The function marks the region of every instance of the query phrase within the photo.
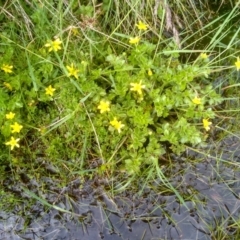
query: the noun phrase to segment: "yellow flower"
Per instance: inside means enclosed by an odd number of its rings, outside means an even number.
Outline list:
[[[60,46],[62,42],[58,37],[57,39],[53,41],[49,41],[46,45],[45,43],[45,47],[48,47],[49,48],[49,52],[54,51],[56,52],[57,51],[61,49],[61,46]]]
[[[132,91],[136,91],[139,95],[142,95],[142,88],[143,90],[146,86],[141,84],[142,81],[138,82],[140,83],[130,83],[131,87],[132,86],[130,90]]]
[[[5,73],[12,73],[12,70],[13,66],[12,65],[4,64],[3,64],[1,68]]]
[[[151,69],[149,69],[148,72],[148,76],[152,76],[153,74]]]
[[[5,115],[8,120],[9,118],[9,120],[14,118],[15,114],[16,113],[9,112],[9,113]]]
[[[147,30],[148,26],[148,25],[145,24],[141,21],[139,21],[137,25],[136,23],[137,28],[140,30]]]
[[[53,94],[56,89],[54,87],[53,89],[51,85],[50,85],[46,88],[45,89],[45,94],[48,95],[53,96]]]
[[[11,150],[13,150],[15,146],[18,147],[19,147],[18,141],[21,139],[17,138],[19,139],[16,139],[13,137],[12,136],[10,141],[5,143],[6,145],[10,145],[11,146]]]
[[[196,98],[192,99],[192,102],[197,105],[200,105],[201,103],[201,98],[195,97]]]
[[[72,62],[71,66],[66,66],[66,67],[68,71],[68,76],[74,76],[77,80],[78,78],[78,74],[79,70],[75,68],[74,67]]]
[[[19,124],[16,122],[12,125],[9,126],[13,129],[12,130],[11,132],[14,133],[17,132],[15,133],[20,133],[20,132],[23,127],[23,126]]]
[[[200,56],[202,59],[207,59],[208,57],[209,56],[205,53],[201,53]]]
[[[130,38],[129,43],[132,44],[138,44],[140,40],[140,37],[136,37],[134,38]]]
[[[235,61],[235,65],[237,69],[237,71],[240,70],[240,58],[238,56],[236,63]]]
[[[203,126],[207,132],[209,129],[210,131],[210,127],[209,127],[212,123],[213,122],[209,122],[208,119],[203,119]]]
[[[100,105],[99,103],[98,108],[100,111],[100,113],[104,113],[105,112],[110,111],[109,105],[110,107],[110,102],[108,101],[102,101],[104,100],[100,101]]]
[[[120,133],[121,131],[121,127],[122,129],[125,125],[120,122],[122,121],[117,121],[117,119],[115,116],[114,118],[111,122],[110,120],[110,124]]]
[[[9,83],[5,82],[2,84],[11,91],[12,91],[12,87]]]

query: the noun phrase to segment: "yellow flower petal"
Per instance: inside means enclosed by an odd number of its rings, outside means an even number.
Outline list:
[[[53,96],[53,94],[56,89],[54,87],[53,89],[51,85],[50,85],[46,88],[45,89],[45,94],[48,95]]]
[[[10,119],[9,120],[14,118],[15,114],[15,113],[10,112],[4,116],[6,116],[6,119]]]
[[[114,117],[114,118],[111,122],[110,120],[110,125],[112,125],[120,134],[121,131],[121,127],[122,129],[125,125],[120,122],[122,121],[118,121],[116,117]]]
[[[147,30],[148,26],[149,25],[145,24],[141,21],[139,21],[137,25],[136,23],[137,28],[140,30]]]
[[[19,147],[18,141],[21,139],[17,138],[19,139],[15,139],[14,137],[11,137],[11,140],[5,143],[6,145],[10,145],[12,151],[14,148],[15,147]]]
[[[104,100],[100,101],[100,105],[99,103],[98,108],[99,109],[101,114],[105,112],[106,112],[110,111],[110,107],[108,106],[110,106],[110,102],[108,101],[102,101]]]
[[[3,64],[1,68],[5,73],[12,73],[12,70],[13,66],[12,65],[4,64]]]
[[[237,69],[237,71],[240,70],[240,58],[238,56],[236,63],[235,61],[235,65]]]
[[[213,122],[209,122],[208,119],[203,119],[203,126],[207,132],[208,131],[210,130],[210,126],[212,123]]]
[[[202,59],[207,59],[208,57],[209,56],[205,53],[201,53],[200,56]]]
[[[57,39],[53,41],[49,41],[49,42],[45,44],[45,47],[49,48],[49,52],[54,51],[56,52],[57,51],[61,49],[61,46],[59,46],[63,43],[62,42],[58,37]]]
[[[138,44],[140,40],[140,37],[136,37],[134,38],[130,38],[129,43],[132,44]]]
[[[201,98],[195,97],[196,98],[192,99],[192,102],[197,105],[200,105],[201,103]]]
[[[12,130],[11,132],[14,133],[17,132],[15,133],[20,133],[20,132],[23,127],[23,126],[19,124],[16,122],[13,124],[9,126],[13,129]]]
[[[68,76],[74,76],[77,80],[78,78],[78,74],[79,70],[74,67],[73,62],[70,66],[66,66],[66,67],[68,71]]]
[[[131,91],[135,91],[140,95],[142,95],[142,88],[143,90],[146,86],[141,84],[142,81],[138,82],[140,83],[131,83],[129,84],[133,87],[130,88]]]

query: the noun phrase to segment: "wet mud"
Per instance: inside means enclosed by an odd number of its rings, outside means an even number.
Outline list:
[[[211,151],[207,157],[203,154],[188,150],[185,159],[175,158],[176,165],[170,174],[172,174],[171,182],[183,197],[186,205],[181,204],[176,195],[159,192],[147,186],[141,194],[128,191],[111,197],[108,192],[104,190],[104,185],[96,179],[83,182],[79,179],[74,180],[63,188],[59,188],[57,183],[46,177],[40,180],[50,187],[48,193],[41,192],[37,182],[30,179],[25,186],[50,204],[73,213],[71,214],[45,205],[38,201],[33,204],[30,209],[25,209],[26,203],[33,198],[22,189],[21,183],[5,182],[6,186],[12,191],[22,195],[23,204],[18,205],[12,213],[0,212],[0,239],[6,240],[29,239],[58,240],[64,239],[68,240],[94,240],[98,239],[115,240],[128,240],[193,239],[203,240],[218,239],[226,239],[219,236],[226,236],[230,239],[236,239],[235,235],[238,229],[233,223],[240,219],[240,172],[239,168],[240,154],[240,142],[238,137],[230,137],[223,141]],[[198,160],[193,164],[187,163],[189,158]]]

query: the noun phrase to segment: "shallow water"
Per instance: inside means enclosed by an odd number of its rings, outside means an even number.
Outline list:
[[[25,204],[20,205],[10,214],[0,211],[0,239],[37,239],[52,240],[69,239],[94,240],[98,239],[115,240],[122,239],[126,240],[153,239],[194,239],[209,240],[220,234],[226,235],[230,239],[234,239],[234,233],[238,230],[231,224],[239,219],[240,211],[240,170],[235,165],[239,164],[240,156],[240,140],[236,137],[230,137],[221,142],[216,148],[211,151],[211,156],[205,157],[201,154],[189,150],[188,157],[200,160],[195,164],[190,164],[184,159],[176,159],[176,166],[173,170],[172,184],[176,186],[186,202],[186,206],[182,205],[174,194],[167,196],[148,188],[145,189],[142,195],[130,192],[124,192],[111,198],[104,189],[102,182],[97,179],[82,183],[80,179],[76,179],[63,189],[59,189],[51,179],[45,177],[40,180],[49,185],[49,194],[43,194],[34,180],[29,181],[26,186],[38,195],[44,197],[48,202],[76,214],[64,213],[52,208],[43,207],[39,201],[28,210],[24,212]],[[31,197],[22,192],[20,183],[13,186],[8,182],[12,190],[20,194],[26,203]],[[220,157],[232,164],[228,164],[220,161]],[[223,232],[218,233],[220,224]],[[186,170],[180,173],[181,168]]]

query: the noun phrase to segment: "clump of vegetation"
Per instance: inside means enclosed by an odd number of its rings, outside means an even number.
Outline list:
[[[140,21],[138,25],[139,35],[129,38],[129,45],[122,54],[116,54],[109,46],[102,54],[100,64],[98,58],[88,61],[87,54],[82,51],[83,56],[80,63],[71,55],[71,49],[77,48],[69,41],[66,47],[66,40],[57,38],[44,44],[40,50],[27,53],[28,57],[25,64],[23,60],[27,49],[19,50],[18,55],[22,60],[19,67],[13,57],[8,55],[2,59],[2,71],[5,72],[2,93],[2,101],[4,108],[2,112],[2,134],[3,144],[10,146],[11,154],[17,154],[18,150],[14,147],[28,148],[31,150],[28,134],[30,130],[36,141],[41,137],[43,142],[40,146],[49,158],[61,157],[63,145],[65,152],[65,157],[71,152],[79,154],[84,144],[84,139],[78,136],[86,136],[90,139],[86,148],[94,152],[97,157],[101,158],[106,167],[113,165],[118,165],[124,170],[131,174],[137,174],[142,167],[165,154],[167,144],[175,154],[184,151],[186,144],[195,145],[205,140],[211,124],[209,119],[214,118],[213,106],[220,103],[221,99],[209,83],[204,85],[202,80],[211,72],[207,66],[208,58],[205,52],[193,63],[182,64],[178,60],[179,54],[168,54],[166,50],[174,50],[174,43],[165,48],[156,50],[157,46],[144,39],[143,31],[147,30],[148,26]],[[14,53],[16,47],[12,45],[5,47],[5,51]],[[25,147],[20,138],[24,138],[29,145]],[[25,71],[20,69],[25,65]],[[42,103],[47,106],[41,108]],[[78,149],[74,148],[77,144]]]
[[[220,70],[218,57],[222,54],[205,49],[197,51],[191,61],[181,61],[180,54],[189,52],[185,50],[179,50],[178,42],[156,34],[155,29],[150,22],[139,16],[131,21],[132,29],[125,32],[117,32],[117,28],[108,36],[96,26],[96,15],[104,20],[101,14],[97,15],[93,7],[88,5],[82,6],[81,21],[68,25],[64,15],[71,16],[77,4],[65,6],[61,0],[57,6],[49,2],[42,6],[33,0],[32,7],[24,6],[23,13],[31,8],[36,10],[29,15],[28,25],[24,26],[26,30],[19,37],[17,22],[11,23],[7,22],[2,27],[0,51],[3,53],[0,62],[2,76],[0,100],[1,104],[0,120],[2,125],[1,136],[2,167],[10,165],[17,168],[28,168],[26,157],[31,159],[31,166],[37,165],[35,159],[39,156],[45,156],[64,176],[84,173],[91,168],[91,163],[96,159],[100,159],[100,163],[94,171],[112,178],[117,175],[120,180],[130,176],[138,176],[147,171],[152,174],[160,158],[164,158],[165,154],[171,152],[179,155],[189,146],[196,146],[206,141],[216,115],[214,109],[223,99],[208,79],[213,70]],[[31,170],[31,174],[39,177],[44,170],[40,168],[38,173]],[[240,61],[236,55],[235,68],[240,70]],[[162,13],[162,19],[166,16],[163,8]]]

